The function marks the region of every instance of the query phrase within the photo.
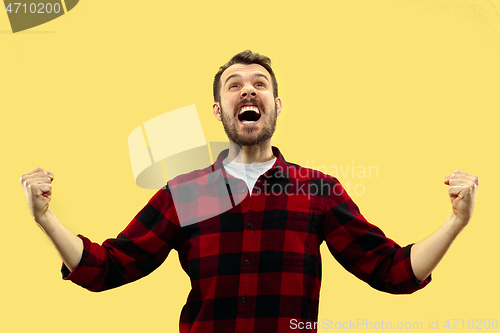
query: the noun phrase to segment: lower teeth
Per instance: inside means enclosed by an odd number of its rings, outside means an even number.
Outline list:
[[[244,120],[241,122],[245,124],[249,123],[253,123],[256,121],[250,121]]]

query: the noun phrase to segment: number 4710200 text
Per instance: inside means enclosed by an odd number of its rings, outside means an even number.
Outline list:
[[[61,11],[61,7],[59,3],[52,4],[48,3],[44,4],[44,3],[10,3],[6,8],[7,12],[16,14],[19,13],[31,13],[33,14],[58,13]],[[14,6],[17,6],[14,11]]]

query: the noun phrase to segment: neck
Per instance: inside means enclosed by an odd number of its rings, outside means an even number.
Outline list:
[[[270,139],[261,144],[253,146],[244,146],[240,147],[230,141],[229,153],[227,159],[234,162],[249,164],[254,163],[260,163],[267,162],[271,160],[275,157],[273,154]]]

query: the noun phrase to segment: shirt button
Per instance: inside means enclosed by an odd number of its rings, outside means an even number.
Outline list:
[[[260,189],[255,189],[255,193],[258,194],[260,193]]]
[[[250,264],[250,260],[248,259],[246,259],[245,262],[246,265],[249,265]]]
[[[242,297],[241,301],[242,303],[246,303],[246,297]]]
[[[249,222],[248,225],[249,228],[252,228],[253,227],[253,223],[251,222]]]
[[[244,189],[240,189],[239,192],[240,193],[242,194],[246,192],[246,190]]]

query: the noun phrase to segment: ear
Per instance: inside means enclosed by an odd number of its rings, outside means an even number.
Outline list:
[[[219,102],[214,102],[213,105],[213,113],[216,119],[220,121],[222,120],[221,113],[220,105]]]
[[[276,108],[277,112],[277,116],[279,116],[282,110],[282,102],[280,98],[278,96],[275,100]]]

